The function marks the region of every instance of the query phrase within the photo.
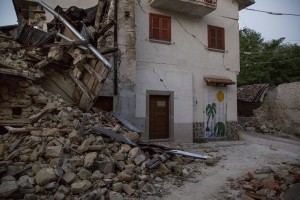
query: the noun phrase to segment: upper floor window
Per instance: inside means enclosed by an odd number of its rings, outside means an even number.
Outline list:
[[[150,34],[149,32],[150,38],[150,40],[157,40],[162,41],[171,42],[171,19],[170,17],[156,14],[150,13],[149,18],[150,23],[149,21],[150,28],[149,26]]]
[[[224,28],[220,27],[219,27],[208,25],[208,48],[210,49],[225,50],[225,39]]]

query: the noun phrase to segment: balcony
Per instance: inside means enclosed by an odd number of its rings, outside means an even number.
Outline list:
[[[155,8],[171,11],[178,12],[188,15],[196,16],[198,17],[202,17],[208,14],[213,11],[217,8],[217,0],[150,0],[150,5]]]
[[[239,10],[241,10],[249,6],[250,6],[255,3],[255,0],[237,0],[238,6],[239,6]]]

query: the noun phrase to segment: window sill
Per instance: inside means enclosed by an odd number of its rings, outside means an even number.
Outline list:
[[[225,53],[225,50],[221,49],[209,48],[207,48],[207,50],[212,51],[223,53]]]
[[[149,39],[150,42],[157,43],[165,44],[170,45],[173,43],[169,41],[157,40],[153,39]]]

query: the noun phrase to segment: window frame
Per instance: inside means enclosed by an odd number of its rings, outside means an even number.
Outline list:
[[[208,49],[211,50],[219,51],[224,52],[225,50],[225,28],[216,26],[208,25]],[[214,30],[215,32],[214,36],[213,38],[211,32]],[[221,37],[218,33],[218,31],[221,31]],[[221,40],[221,47],[219,44],[219,40]],[[213,44],[214,42],[214,46]]]
[[[166,43],[170,44],[171,42],[171,17],[169,16],[162,15],[153,13],[149,13],[149,40],[152,41],[157,42]],[[158,27],[154,27],[153,24],[154,24],[153,21],[154,18],[158,18],[159,22]],[[167,28],[163,28],[162,25],[162,20],[166,20],[167,22]],[[158,30],[159,37],[154,37],[154,33],[153,31],[154,29]],[[167,38],[165,39],[163,39],[163,35],[162,31],[167,31]]]

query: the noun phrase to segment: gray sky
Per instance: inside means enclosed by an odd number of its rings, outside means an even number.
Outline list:
[[[300,16],[294,16],[274,15],[246,10],[242,10],[240,13],[240,18],[239,22],[240,26],[240,29],[247,27],[252,29],[262,34],[263,38],[266,40],[277,39],[282,37],[286,37],[285,42],[291,43],[295,43],[300,44]],[[256,3],[248,8],[267,11],[283,13],[298,14],[300,15],[300,0],[256,0]]]
[[[12,0],[0,0],[0,26],[10,25],[17,24],[17,19],[13,5]]]
[[[300,44],[300,17],[279,15],[279,16],[263,13],[246,10],[242,10],[240,13],[240,18],[239,23],[241,29],[247,27],[253,29],[258,32],[261,33],[265,40],[277,39],[282,37],[286,38],[285,42],[294,43]],[[249,7],[250,8],[260,10],[275,12],[286,13],[300,14],[300,0],[256,0],[255,4]],[[0,0],[0,26],[16,24],[17,20],[13,6],[12,0]]]

